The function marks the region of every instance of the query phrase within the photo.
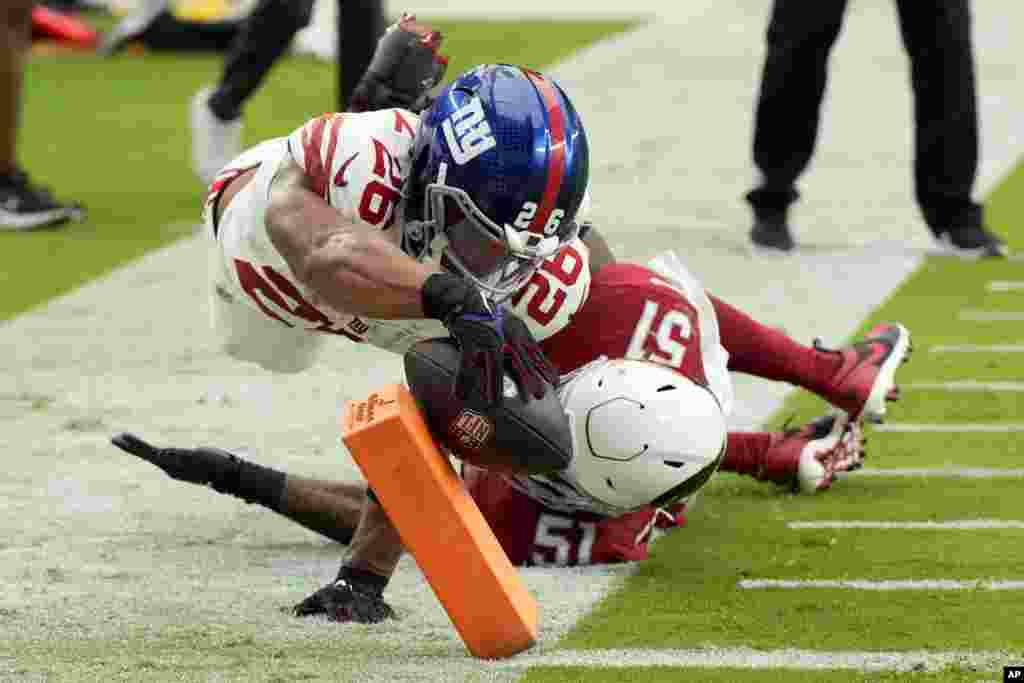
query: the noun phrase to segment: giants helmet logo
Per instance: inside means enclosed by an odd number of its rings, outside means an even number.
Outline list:
[[[441,124],[450,153],[457,164],[463,165],[496,146],[497,142],[486,119],[482,102],[478,97],[474,97],[455,112]]]
[[[494,429],[492,421],[488,418],[472,410],[464,409],[451,424],[449,430],[453,441],[462,447],[471,450],[479,450],[492,436]]]

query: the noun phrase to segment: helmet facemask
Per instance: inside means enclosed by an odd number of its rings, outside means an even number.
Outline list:
[[[509,298],[526,284],[545,259],[556,254],[561,246],[576,236],[575,222],[560,230],[561,234],[537,238],[509,226],[500,226],[489,219],[474,203],[465,191],[438,183],[427,185],[424,200],[425,223],[431,227],[438,240],[442,255],[442,267],[465,277],[481,290],[490,301],[499,303]]]

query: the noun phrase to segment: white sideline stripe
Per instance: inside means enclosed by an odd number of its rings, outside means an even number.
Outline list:
[[[963,478],[1024,478],[1024,469],[1018,468],[945,468],[895,468],[891,469],[871,468],[866,468],[843,474],[844,477],[928,477]]]
[[[976,520],[955,520],[943,522],[930,521],[914,522],[868,521],[824,521],[790,522],[786,526],[793,529],[882,529],[947,530],[1011,529],[1024,529],[1024,521],[1012,520],[978,519]]]
[[[1024,382],[1004,381],[983,382],[969,380],[965,381],[935,382],[922,382],[902,384],[902,388],[908,390],[930,390],[961,391],[1024,392]]]
[[[955,433],[964,432],[989,433],[1018,432],[1024,431],[1024,424],[1016,424],[1012,423],[1000,424],[969,423],[965,424],[930,424],[908,423],[888,423],[874,425],[873,430],[881,432],[911,432],[915,433],[922,432]]]
[[[979,322],[998,321],[1024,321],[1024,312],[1016,311],[989,311],[968,310],[959,312],[959,319],[965,321],[975,321]]]
[[[483,663],[487,669],[515,670],[539,666],[581,666],[606,668],[665,667],[735,668],[750,669],[801,669],[805,670],[848,669],[871,671],[938,671],[954,664],[971,666],[980,671],[999,670],[1020,656],[1009,652],[991,651],[911,651],[898,652],[828,651],[791,649],[765,650],[740,647],[734,648],[674,649],[565,650],[541,654],[523,653],[513,658]]]
[[[980,345],[965,344],[961,345],[937,345],[930,348],[930,352],[935,353],[1019,353],[1024,352],[1024,344],[1006,344]]]
[[[986,285],[989,292],[1006,292],[1018,290],[1024,290],[1024,281],[991,281]]]
[[[1024,590],[1024,580],[984,580],[980,579],[966,580],[938,579],[910,580],[879,580],[857,579],[840,580],[786,579],[745,579],[738,581],[737,586],[743,589],[756,589],[779,588],[791,589],[814,588],[832,588],[881,591],[902,590]]]

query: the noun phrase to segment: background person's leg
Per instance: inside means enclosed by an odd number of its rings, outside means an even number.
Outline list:
[[[954,248],[978,251],[987,255],[998,255],[1002,247],[998,240],[984,230],[983,208],[971,199],[978,165],[979,141],[976,84],[971,28],[971,15],[967,0],[897,0],[901,32],[910,62],[915,108],[915,153],[914,176],[916,196],[927,225],[935,236],[946,239]]]
[[[760,182],[746,197],[754,212],[756,224],[751,237],[758,245],[784,250],[791,249],[793,245],[786,222],[787,208],[799,197],[794,184],[807,166],[813,153],[818,133],[821,103],[826,87],[828,61],[831,49],[840,31],[847,0],[820,0],[811,4],[795,0],[775,0],[767,33],[766,53],[755,115],[753,150],[754,162],[760,173]]]

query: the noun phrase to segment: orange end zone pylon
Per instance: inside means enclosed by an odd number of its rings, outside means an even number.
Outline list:
[[[404,386],[394,384],[383,387],[363,401],[348,401],[344,414],[342,438],[400,536],[407,550],[411,552],[470,652],[476,657],[492,659],[509,657],[534,645],[538,634],[538,607],[449,461],[435,443],[414,398]]]

